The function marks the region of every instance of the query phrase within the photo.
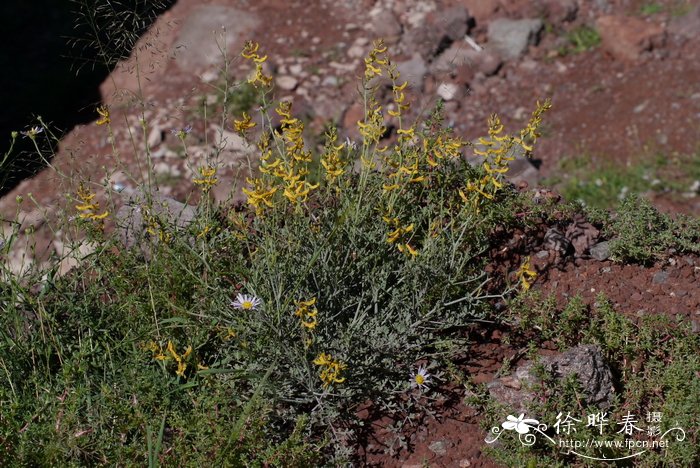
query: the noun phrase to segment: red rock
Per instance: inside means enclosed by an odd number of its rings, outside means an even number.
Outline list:
[[[665,33],[664,28],[656,24],[647,22],[638,18],[622,16],[609,15],[598,18],[596,25],[601,38],[601,47],[615,58],[624,61],[633,62],[638,60],[643,52],[663,44]]]

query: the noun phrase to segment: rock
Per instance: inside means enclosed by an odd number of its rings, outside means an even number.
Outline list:
[[[461,2],[468,10],[471,15],[476,19],[477,23],[484,23],[500,8],[500,0],[462,0]]]
[[[698,5],[687,14],[672,19],[669,24],[668,29],[669,33],[676,35],[682,36],[688,39],[692,39],[700,36],[700,5]]]
[[[406,50],[414,51],[424,58],[431,60],[445,48],[455,41],[463,38],[467,31],[471,18],[465,6],[458,5],[420,21],[416,27],[409,29],[404,32],[403,40]]]
[[[288,75],[284,75],[276,78],[276,86],[285,91],[291,91],[295,89],[298,85],[298,81],[295,77]]]
[[[488,29],[488,40],[489,46],[499,54],[503,59],[517,59],[526,52],[528,45],[533,44],[537,45],[539,38],[539,34],[543,27],[543,22],[539,19],[523,19],[519,20],[501,19],[497,19],[490,23]]]
[[[572,244],[561,231],[553,227],[548,229],[544,237],[544,248],[558,253],[564,255],[568,254],[572,249]]]
[[[364,109],[362,104],[358,103],[353,103],[345,112],[343,118],[343,129],[348,137],[354,140],[359,140],[361,136],[358,129],[357,122],[363,120],[364,116]]]
[[[601,48],[618,60],[632,62],[639,60],[642,53],[663,44],[664,36],[664,29],[660,26],[634,17],[609,15],[600,17],[596,22],[596,26],[601,37]]]
[[[464,5],[456,5],[443,10],[436,15],[435,23],[447,39],[452,42],[462,40],[468,31],[469,24],[472,19],[467,9]]]
[[[572,224],[566,228],[565,236],[574,248],[577,257],[583,256],[595,243],[600,233],[598,229],[594,227],[591,223],[587,222],[583,216],[578,215],[574,217]]]
[[[531,162],[527,157],[522,154],[516,154],[515,160],[511,161],[509,165],[509,169],[505,174],[508,180],[517,186],[519,184],[524,182],[528,184],[528,186],[533,187],[539,183],[539,178],[540,176],[539,171]]]
[[[584,398],[583,405],[594,405],[603,409],[610,405],[614,392],[612,376],[611,372],[604,360],[603,355],[599,347],[595,345],[582,345],[571,349],[561,354],[541,358],[539,363],[544,369],[546,373],[561,381],[573,374],[577,376]],[[534,373],[535,363],[527,362],[518,367],[512,376],[500,378],[488,383],[487,387],[492,398],[518,412],[525,412],[527,404],[533,401],[535,396],[531,389],[542,382]]]
[[[669,273],[666,271],[662,270],[654,274],[652,278],[652,283],[655,284],[665,284],[667,281],[669,277]]]
[[[610,247],[608,241],[604,241],[596,244],[589,249],[589,254],[597,260],[602,261],[607,260],[610,256]]]
[[[420,54],[416,53],[409,60],[397,63],[397,69],[401,75],[401,79],[408,81],[410,87],[419,92],[423,90],[423,81],[428,69],[425,61]]]
[[[433,442],[428,446],[429,450],[439,456],[446,456],[448,452],[448,449],[452,447],[452,445],[449,441],[444,439],[440,439]]]
[[[166,132],[163,128],[158,125],[153,125],[148,135],[147,140],[148,147],[152,149],[153,148],[161,144],[165,137]]]
[[[448,101],[453,99],[457,96],[459,89],[459,85],[452,83],[443,83],[438,86],[437,93],[443,100]]]
[[[195,206],[187,205],[157,193],[151,193],[150,198],[143,188],[139,186],[131,195],[126,203],[118,211],[115,220],[119,237],[123,245],[128,248],[139,246],[146,257],[150,256],[150,247],[145,241],[148,236],[152,245],[158,242],[158,237],[146,233],[147,221],[144,216],[145,211],[166,231],[174,229],[184,229],[195,219],[197,211]]]
[[[173,177],[178,177],[182,175],[182,173],[179,168],[175,165],[167,162],[159,162],[155,164],[153,169],[156,174],[168,176]]]
[[[402,32],[402,26],[392,11],[388,10],[381,10],[373,19],[372,23],[376,36],[384,39],[387,44],[396,44],[400,40]]]
[[[207,70],[223,61],[220,47],[226,47],[231,56],[236,54],[243,45],[243,41],[251,36],[253,32],[260,24],[260,20],[255,14],[236,8],[220,5],[203,5],[197,7],[184,19],[178,35],[173,44],[172,54],[175,58],[175,62],[180,69],[189,73]],[[226,42],[217,45],[219,37]]]
[[[448,72],[457,75],[460,82],[468,83],[472,81],[473,77],[476,73],[481,73],[485,76],[491,76],[497,73],[503,63],[501,58],[491,50],[485,49],[479,52],[463,41],[460,41],[453,44],[436,58],[429,69],[435,74],[444,73]]]
[[[578,4],[576,0],[540,0],[540,4],[543,11],[543,15],[548,18],[551,22],[555,23],[570,22],[575,20],[579,9]]]

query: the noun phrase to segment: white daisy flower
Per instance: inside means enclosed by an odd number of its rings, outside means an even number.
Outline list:
[[[428,372],[426,366],[420,366],[417,372],[412,372],[411,375],[411,381],[410,379],[411,388],[419,388],[422,390],[428,389],[428,385],[432,383],[431,376]]]
[[[242,294],[238,294],[235,300],[231,302],[231,306],[237,309],[242,310],[256,310],[262,304],[261,300],[254,296]]]

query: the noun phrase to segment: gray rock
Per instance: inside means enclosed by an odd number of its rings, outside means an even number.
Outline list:
[[[523,19],[519,20],[501,19],[497,19],[490,23],[488,29],[488,42],[491,48],[498,53],[505,59],[517,59],[526,52],[528,45],[538,43],[540,33],[543,27],[543,22],[539,19]]]
[[[428,69],[425,61],[420,54],[416,53],[409,60],[397,63],[397,69],[401,75],[401,79],[408,81],[410,87],[417,91],[421,91],[423,88],[423,81]]]
[[[148,217],[153,218],[164,231],[186,228],[196,217],[197,211],[195,206],[187,205],[157,193],[148,194],[143,188],[139,187],[131,194],[128,200],[118,211],[116,215],[116,224],[120,240],[125,247],[130,248],[139,246],[146,257],[150,257],[151,246],[158,242],[157,236],[152,236],[147,233],[147,221],[143,213],[148,213]],[[151,242],[146,242],[147,238]]]
[[[662,284],[666,283],[669,277],[669,273],[666,271],[662,270],[654,274],[652,278],[652,283],[655,284]]]
[[[383,10],[376,16],[374,18],[372,23],[374,27],[374,31],[377,37],[383,38],[387,44],[394,44],[399,41],[402,31],[402,26],[392,11],[388,10]]]
[[[545,249],[557,252],[563,255],[567,254],[573,250],[573,247],[571,243],[561,231],[553,227],[546,232],[544,239],[544,245]]]
[[[446,440],[441,439],[432,442],[429,446],[429,450],[439,456],[446,456],[449,448],[451,448],[453,444]]]
[[[285,91],[291,91],[295,89],[298,85],[298,81],[295,77],[288,75],[284,75],[276,78],[276,85],[281,89]]]
[[[608,241],[604,241],[596,244],[589,249],[589,252],[592,257],[600,261],[607,260],[610,256],[610,247]]]
[[[602,409],[606,408],[611,404],[614,391],[612,374],[604,359],[600,348],[594,345],[582,345],[571,349],[561,354],[540,358],[540,365],[544,367],[546,373],[561,381],[573,374],[577,377],[585,400],[584,405],[594,405]],[[528,404],[534,400],[535,395],[532,391],[533,387],[541,383],[534,371],[535,363],[527,362],[518,367],[512,376],[503,377],[489,383],[487,387],[491,396],[498,401],[510,407],[515,411],[525,411]]]
[[[580,215],[574,216],[574,218],[572,223],[567,227],[565,234],[566,238],[570,241],[575,251],[577,257],[583,256],[594,245],[598,238],[600,233],[598,229],[590,223],[586,221],[584,217]]]
[[[450,41],[455,41],[463,39],[467,32],[469,23],[472,20],[467,9],[464,5],[457,5],[445,9],[436,15],[436,19],[435,22],[437,26]]]
[[[232,57],[241,48],[244,42],[260,24],[260,20],[255,14],[235,8],[221,5],[203,5],[195,8],[192,13],[185,18],[178,35],[173,44],[172,54],[178,67],[182,70],[191,73],[207,70],[223,61],[222,54],[219,47],[226,47]],[[217,46],[217,39],[221,36],[224,42]]]
[[[455,42],[455,43],[438,56],[435,61],[431,64],[431,71],[436,74],[449,72],[458,74],[462,78],[464,82],[470,82],[476,73],[481,73],[485,76],[491,76],[497,73],[503,63],[501,58],[495,53],[487,49],[478,52],[464,41]]]

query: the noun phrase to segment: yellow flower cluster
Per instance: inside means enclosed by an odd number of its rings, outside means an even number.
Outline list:
[[[357,122],[359,132],[362,136],[365,145],[368,146],[373,143],[377,143],[381,137],[385,134],[386,130],[381,106],[374,97],[370,97],[368,104],[368,109],[365,115],[365,120]]]
[[[107,105],[101,105],[103,106],[99,106],[96,110],[100,117],[96,122],[97,125],[103,125],[108,124],[111,122],[109,109]]]
[[[443,135],[439,135],[434,141],[423,139],[423,154],[425,155],[427,164],[432,167],[436,167],[440,165],[443,160],[452,160],[461,156],[461,150],[466,144],[459,138],[443,137]]]
[[[252,122],[252,117],[245,112],[243,112],[241,120],[234,119],[234,129],[242,136],[244,136],[246,131],[256,126],[256,122]]]
[[[320,353],[313,363],[321,367],[320,378],[323,383],[323,387],[327,388],[334,383],[341,383],[347,380],[343,377],[340,377],[340,373],[347,368],[347,365],[339,361],[333,359],[331,354],[324,353]]]
[[[218,178],[215,177],[217,171],[216,167],[207,166],[198,168],[201,177],[193,179],[193,181],[196,185],[200,185],[205,193],[209,191],[212,187],[218,183]]]
[[[272,79],[273,78],[264,74],[262,65],[267,59],[267,55],[261,57],[258,53],[259,45],[257,42],[251,41],[246,41],[244,48],[241,54],[244,58],[252,60],[255,63],[256,71],[252,78],[247,81],[257,88],[259,86],[266,87],[270,86]]]
[[[157,237],[161,242],[165,244],[169,244],[172,239],[172,235],[164,229],[159,221],[155,216],[151,215],[150,211],[148,207],[143,206],[141,210],[143,215],[144,222],[146,227],[145,228],[146,232],[152,236]]]
[[[186,362],[188,358],[192,353],[192,346],[188,346],[184,353],[180,356],[177,352],[174,344],[169,339],[167,346],[166,352],[163,352],[162,346],[151,340],[146,346],[146,348],[153,352],[153,358],[160,361],[174,360],[177,364],[176,375],[183,377],[188,365]]]
[[[531,258],[527,257],[516,273],[516,278],[520,281],[522,286],[525,291],[529,290],[532,284],[535,280],[537,276],[537,272],[531,267],[530,263],[530,259]]]
[[[548,99],[542,104],[537,100],[535,112],[533,111],[531,118],[525,128],[521,130],[520,137],[516,139],[516,142],[520,144],[527,152],[532,152],[533,147],[540,135],[538,132],[542,119],[542,114],[552,108],[551,100]]]
[[[397,248],[401,253],[405,253],[414,257],[418,255],[418,251],[409,244],[414,228],[414,223],[407,226],[402,226],[398,217],[383,216],[383,220],[394,230],[387,235],[387,243],[391,244],[395,244]]]
[[[373,49],[365,59],[365,79],[370,80],[373,78],[382,74],[381,67],[388,65],[388,59],[386,56],[387,48],[381,38],[373,42]]]
[[[108,211],[98,214],[96,213],[100,210],[98,201],[93,201],[96,195],[85,188],[85,186],[81,183],[78,189],[77,194],[80,204],[74,206],[80,213],[79,218],[84,219],[88,219],[102,223],[109,213]]]
[[[260,171],[264,174],[278,178],[282,183],[283,195],[293,204],[302,203],[306,201],[311,190],[318,188],[319,184],[311,184],[304,177],[309,174],[308,165],[312,161],[311,152],[304,149],[303,133],[304,125],[300,120],[291,116],[291,103],[287,101],[281,101],[276,110],[281,119],[281,131],[274,135],[284,143],[284,149],[272,162],[272,151],[270,147],[269,135],[262,137],[258,145],[261,152],[261,160]],[[271,198],[276,191],[278,187],[266,187],[261,179],[255,179],[248,182],[261,187],[261,191],[251,191],[244,189],[249,198],[248,203],[258,208],[261,200],[268,208],[273,206]]]
[[[299,317],[301,325],[310,331],[313,331],[317,325],[318,322],[316,317],[318,312],[315,306],[316,301],[315,297],[311,299],[306,301],[299,301],[297,304],[297,309],[295,312],[295,316]]]
[[[243,187],[242,191],[248,196],[247,203],[254,207],[257,215],[261,215],[266,208],[272,208],[273,206],[272,198],[278,188],[268,186],[262,179],[258,178],[253,179],[247,178],[247,183],[252,186],[252,190]]]
[[[325,170],[325,178],[329,184],[333,184],[345,171],[345,163],[340,156],[340,152],[345,148],[345,144],[335,145],[337,138],[337,130],[333,127],[325,133],[326,138],[325,151],[321,159],[321,164]]]

